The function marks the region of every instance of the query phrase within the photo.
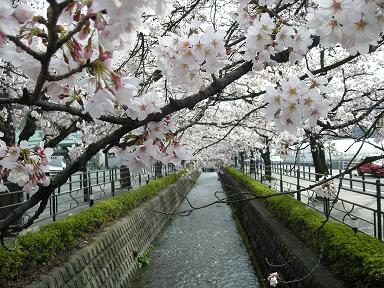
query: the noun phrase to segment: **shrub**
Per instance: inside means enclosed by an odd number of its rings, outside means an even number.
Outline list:
[[[167,186],[176,182],[181,176],[185,174],[185,171],[180,171],[150,182],[141,188],[135,189],[99,203],[77,214],[56,222],[45,225],[38,232],[29,232],[19,237],[14,250],[8,251],[0,246],[0,287],[4,287],[8,282],[17,278],[27,271],[38,268],[43,263],[50,260],[56,256],[58,252],[71,247],[81,238],[85,237],[98,230],[102,225],[119,218],[123,216],[146,200],[151,198]]]
[[[343,224],[332,221],[328,221],[320,231],[319,228],[325,220],[324,216],[317,212],[308,208],[302,203],[291,197],[284,195],[274,197],[264,199],[267,208],[287,226],[299,237],[312,248],[318,251],[323,247],[324,251],[324,261],[338,277],[344,281],[347,287],[355,287],[359,288],[368,287],[384,287],[384,243],[377,239],[366,234],[353,232],[351,228]],[[272,190],[266,186],[232,168],[227,167],[226,171],[232,175],[236,181],[245,186],[249,191],[258,195],[262,195],[281,194]]]

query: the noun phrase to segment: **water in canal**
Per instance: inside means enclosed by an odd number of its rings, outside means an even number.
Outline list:
[[[187,217],[175,217],[159,239],[154,244],[154,249],[150,255],[150,264],[142,272],[134,287],[139,288],[196,288],[205,287],[213,288],[217,287],[224,288],[250,288],[259,287],[259,285],[241,238],[237,231],[229,206],[222,203],[208,208],[196,211]],[[198,180],[196,185],[187,196],[194,206],[204,205],[215,200],[213,193],[221,189],[221,185],[215,172],[202,173]],[[184,210],[190,208],[184,200],[179,209]]]

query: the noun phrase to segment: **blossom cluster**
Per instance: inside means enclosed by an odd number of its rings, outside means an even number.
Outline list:
[[[80,157],[81,155],[84,151],[84,147],[81,145],[77,145],[73,144],[72,146],[68,148],[68,155],[71,160],[72,161],[73,161]]]
[[[271,59],[276,53],[288,48],[289,54],[289,60],[293,63],[302,59],[308,53],[308,48],[313,42],[311,34],[320,36],[320,43],[327,47],[339,44],[353,54],[357,52],[368,53],[370,45],[376,45],[384,30],[383,1],[349,0],[316,0],[313,4],[314,8],[310,9],[303,25],[295,27],[281,16],[272,18],[268,12],[275,1],[258,1],[256,5],[254,1],[240,1],[238,11],[234,14],[234,18],[245,31],[246,43],[240,50],[244,52],[244,60],[253,60],[254,70],[259,71],[268,66],[275,66],[276,62]]]
[[[190,92],[195,92],[199,90],[204,83],[204,79],[230,63],[227,56],[224,41],[225,31],[215,31],[212,26],[203,30],[200,22],[194,21],[181,36],[171,33],[159,39],[159,45],[157,45],[154,51],[156,58],[157,66],[168,80],[174,85],[182,88]]]
[[[278,283],[279,277],[278,273],[276,272],[274,272],[270,274],[267,279],[269,281],[269,285],[272,287],[276,287]]]
[[[135,144],[122,149],[118,149],[117,156],[121,164],[129,168],[134,172],[139,172],[143,169],[149,170],[150,168],[155,162],[160,161],[164,163],[171,163],[178,165],[183,160],[187,160],[191,158],[188,151],[181,145],[179,140],[174,137],[174,133],[176,129],[175,125],[176,117],[166,117],[160,122],[150,122],[143,127],[133,131],[133,134],[128,137],[128,144],[132,138]]]
[[[279,135],[275,137],[273,137],[273,147],[276,154],[281,156],[283,158],[287,157],[293,149],[294,151],[295,149],[295,143],[299,140],[297,136],[298,135],[293,135],[285,131],[281,132],[283,133],[279,133]]]
[[[315,127],[319,118],[327,115],[329,108],[329,101],[323,98],[321,94],[326,87],[324,86],[327,82],[326,77],[321,77],[317,78],[311,77],[308,83],[293,76],[286,80],[282,80],[280,86],[276,88],[268,87],[265,94],[264,99],[268,104],[266,111],[266,118],[274,122],[277,128],[281,131],[286,131],[292,134],[295,134],[299,128],[308,127]]]
[[[50,182],[49,178],[46,174],[49,170],[48,162],[50,157],[53,153],[53,148],[44,148],[44,142],[41,143],[33,148],[28,147],[27,141],[21,141],[19,145],[7,146],[4,141],[0,140],[0,192],[5,192],[7,189],[3,182],[3,178],[10,182],[15,183],[21,187],[27,192],[31,192],[34,187],[38,185],[48,186]]]
[[[113,70],[112,66],[115,50],[126,49],[128,44],[132,44],[132,38],[141,22],[139,11],[145,8],[150,12],[153,6],[160,10],[168,2],[155,0],[139,1],[98,1],[75,1],[69,4],[64,10],[58,21],[58,37],[64,37],[72,30],[83,21],[82,29],[76,34],[56,53],[51,58],[49,70],[52,75],[61,75],[69,73],[69,77],[59,80],[44,83],[48,95],[53,101],[61,102],[81,108],[93,118],[98,119],[104,114],[112,114],[120,113],[118,108],[123,108],[131,119],[143,120],[148,114],[160,111],[156,104],[157,95],[152,93],[142,97],[138,97],[138,80],[132,77],[125,77]],[[33,16],[34,12],[26,4],[21,4],[14,8],[7,2],[3,1],[0,7],[0,36],[1,44],[5,43],[7,35],[17,35],[20,41],[33,50],[43,53],[47,50],[46,36],[48,32],[44,22],[43,16]],[[21,49],[15,47],[14,43],[9,41],[2,48],[2,60],[10,61],[17,66],[23,67],[23,72],[32,80],[37,81],[41,64]],[[83,69],[78,73],[70,73],[88,61],[89,65],[88,70]]]
[[[285,23],[281,18],[273,19],[267,12],[263,13],[258,12],[253,15],[249,11],[248,5],[255,5],[253,2],[249,4],[250,1],[243,1],[244,3],[240,5],[237,13],[235,13],[235,19],[245,31],[246,42],[244,46],[238,50],[244,53],[243,59],[253,62],[253,70],[260,71],[267,66],[275,66],[278,64],[273,59],[276,53],[288,48],[289,54],[289,61],[294,63],[302,59],[309,51],[308,47],[312,44],[311,33],[311,29],[303,26],[294,27]],[[259,6],[271,5],[270,1],[259,1]],[[258,11],[257,9],[252,9]]]
[[[315,0],[316,9],[311,9],[309,15],[309,21],[308,26],[315,28],[315,34],[320,36],[320,42],[326,47],[340,43],[342,47],[353,53],[359,52],[363,54],[369,52],[369,45],[376,45],[381,35],[384,31],[384,16],[383,12],[384,0],[369,1],[363,0]]]
[[[69,52],[74,61],[78,61],[88,59],[93,55],[92,38],[97,38],[104,50],[109,51],[113,51],[119,49],[129,48],[137,30],[141,24],[141,12],[161,14],[169,4],[168,1],[160,0],[136,0],[130,1],[108,0],[95,0],[89,1],[75,0],[70,3],[65,8],[59,19],[60,29],[59,33],[63,35],[67,33],[64,29],[74,27],[81,21],[88,20],[81,30],[77,37],[70,40],[67,46]],[[28,5],[21,3],[14,9],[10,1],[1,1],[0,6],[0,43],[4,45],[7,35],[17,36],[20,32],[20,28],[22,28],[26,39],[31,45],[34,37],[42,37],[46,32],[43,25],[39,25],[42,16],[33,17],[34,12]],[[84,43],[87,45],[82,47]]]
[[[113,62],[117,51],[129,48],[142,21],[142,12],[159,15],[169,1],[151,0],[137,1],[102,0],[85,1],[76,0],[69,3],[62,12],[57,23],[57,39],[62,39],[74,31],[78,30],[63,46],[58,48],[50,59],[48,70],[51,77],[57,79],[45,81],[44,86],[47,100],[82,109],[83,114],[88,114],[94,119],[99,119],[104,115],[125,115],[134,120],[143,121],[149,114],[161,112],[158,94],[153,92],[143,93],[140,89],[140,82],[137,78],[123,75],[113,68]],[[50,49],[47,40],[48,31],[46,23],[51,20],[37,14],[27,5],[21,4],[14,8],[9,2],[0,3],[0,33],[2,60],[10,61],[17,67],[23,67],[23,71],[30,80],[37,82],[42,63],[35,57],[30,56],[32,50],[42,55]],[[130,151],[122,159],[123,164],[131,166],[149,168],[152,159],[179,162],[187,154],[172,134],[174,130],[174,122],[167,118],[160,123],[148,123],[141,134],[135,135],[136,139],[125,151]],[[202,51],[200,57],[206,63],[200,63],[208,73],[214,71],[217,62],[210,60],[210,55],[215,48],[220,51],[215,53],[226,55],[222,41],[223,35],[213,32],[200,39],[206,46]],[[44,177],[33,170],[29,169],[30,180],[25,175],[17,182],[22,186],[34,186]],[[73,161],[83,153],[85,146],[71,146],[68,154]],[[42,130],[46,129],[47,119],[34,110],[30,116],[37,121]],[[27,156],[27,152],[23,152],[23,160],[45,171],[39,161],[29,162],[32,156]],[[15,46],[12,36],[16,36],[29,50]],[[14,174],[8,169],[3,171],[10,182]],[[73,119],[64,119],[59,122],[65,127],[69,125]],[[145,148],[151,141],[158,151],[155,156],[150,146]],[[3,119],[7,115],[3,109],[0,114]],[[87,69],[79,69],[82,65]],[[206,40],[213,35],[213,39]],[[147,150],[148,156],[143,150]],[[11,159],[7,156],[3,159]]]
[[[17,6],[17,8],[13,8],[10,1],[1,1],[0,4],[0,47],[4,45],[6,41],[8,35],[15,35],[20,32],[21,25],[32,19],[34,13],[32,9],[27,5],[22,3]]]
[[[313,190],[319,197],[323,197],[327,199],[331,199],[331,200],[335,198],[337,194],[337,191],[334,184],[333,180],[328,180],[328,181],[320,185],[316,186]],[[319,179],[319,182],[326,180],[327,180],[327,176],[324,176]]]

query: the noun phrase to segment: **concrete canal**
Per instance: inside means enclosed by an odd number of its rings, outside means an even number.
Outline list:
[[[201,210],[195,211],[187,217],[176,216],[161,236],[154,244],[154,250],[149,254],[150,264],[143,269],[141,274],[135,283],[133,287],[142,288],[194,288],[198,287],[243,288],[250,288],[259,287],[259,285],[241,238],[237,231],[229,205],[219,204]],[[215,201],[214,192],[222,189],[216,173],[202,173],[198,180],[196,185],[191,191],[188,198],[194,206],[200,206]],[[180,211],[188,209],[189,205],[184,201],[180,207]]]

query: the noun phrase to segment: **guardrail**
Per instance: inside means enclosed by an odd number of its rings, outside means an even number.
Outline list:
[[[346,224],[356,231],[360,231],[375,237],[383,241],[383,227],[384,219],[383,205],[384,195],[382,194],[384,183],[380,178],[371,177],[364,174],[360,176],[349,173],[342,179],[339,177],[334,180],[335,185],[337,188],[341,180],[341,187],[338,199],[325,199],[317,196],[313,190],[308,190],[304,192],[299,192],[295,194],[295,198],[304,203],[309,207],[321,213],[328,214],[332,206],[330,217],[339,222]],[[254,168],[250,165],[237,166],[237,169],[269,186],[279,192],[294,191],[307,187],[316,183],[316,176],[320,177],[324,175],[315,174],[315,168],[309,163],[300,164],[288,163],[273,163],[270,168],[272,173],[272,178],[269,182],[265,176],[266,167],[261,163],[255,163]],[[342,171],[341,168],[332,170],[333,175]]]
[[[37,226],[66,217],[66,216],[74,214],[95,203],[114,196],[124,191],[147,184],[151,180],[155,179],[155,167],[150,171],[145,173],[133,174],[120,169],[95,170],[83,172],[79,172],[72,175],[65,184],[56,189],[50,197],[48,204],[44,211],[34,223],[32,227]],[[18,186],[11,183],[5,183],[10,187],[12,192],[0,193],[0,220],[9,215],[15,208],[31,196],[23,190],[17,190]],[[161,175],[166,175],[177,170],[172,167],[163,165]],[[35,213],[38,207],[34,207],[29,210],[21,221],[26,221],[29,217]]]

